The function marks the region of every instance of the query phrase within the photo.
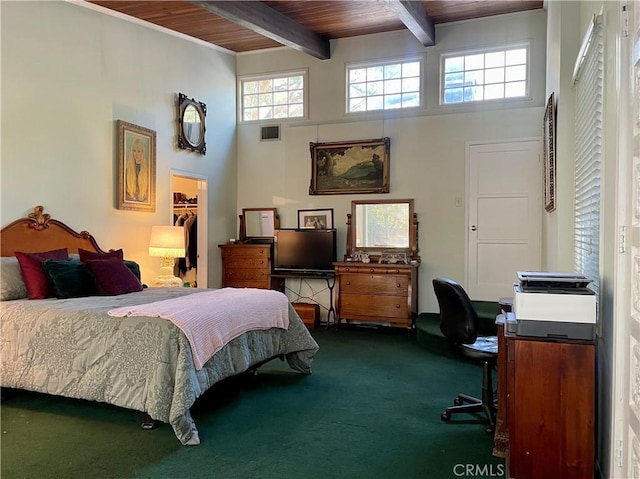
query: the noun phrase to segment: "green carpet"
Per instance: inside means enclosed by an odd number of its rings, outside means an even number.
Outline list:
[[[461,472],[472,470],[479,475],[465,473],[463,477],[503,477],[504,461],[491,455],[493,437],[486,435],[480,416],[462,415],[447,423],[440,421],[440,414],[459,392],[480,394],[481,367],[423,347],[404,331],[335,328],[312,330],[321,348],[314,361],[313,375],[299,375],[277,359],[261,368],[258,375],[234,378],[216,386],[198,401],[191,411],[200,431],[201,446],[181,447],[168,424],[151,431],[140,430],[136,412],[102,404],[54,397],[21,391],[7,391],[1,409],[1,479],[26,478],[259,478],[352,478],[443,479],[459,477]]]

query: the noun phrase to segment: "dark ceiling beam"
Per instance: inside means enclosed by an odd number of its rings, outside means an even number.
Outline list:
[[[320,59],[330,59],[330,44],[328,39],[308,29],[259,1],[205,1],[195,0],[191,3],[202,7],[212,13],[282,44]]]
[[[420,42],[424,46],[431,46],[435,45],[435,29],[433,20],[426,13],[420,1],[404,0],[384,0],[389,7]]]

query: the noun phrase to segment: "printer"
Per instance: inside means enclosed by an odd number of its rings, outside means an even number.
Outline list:
[[[595,339],[596,311],[596,295],[588,286],[591,281],[585,276],[573,273],[521,271],[516,273],[520,282],[514,284],[513,311],[516,317],[516,335],[570,339],[591,340]]]

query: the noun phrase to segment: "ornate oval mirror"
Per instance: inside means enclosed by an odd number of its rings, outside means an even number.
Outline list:
[[[205,134],[205,126],[206,106],[205,104],[186,97],[187,96],[179,92],[178,97],[178,147],[185,149],[189,149],[204,154],[206,153]]]

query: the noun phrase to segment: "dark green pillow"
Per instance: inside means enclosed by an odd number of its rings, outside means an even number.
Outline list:
[[[131,260],[123,260],[124,263],[127,268],[131,270],[137,278],[139,280],[141,280],[141,274],[139,265],[135,262]]]
[[[86,266],[78,260],[70,259],[72,260],[45,260],[42,264],[43,269],[51,282],[57,298],[62,299],[97,295],[98,291],[93,276]]]

